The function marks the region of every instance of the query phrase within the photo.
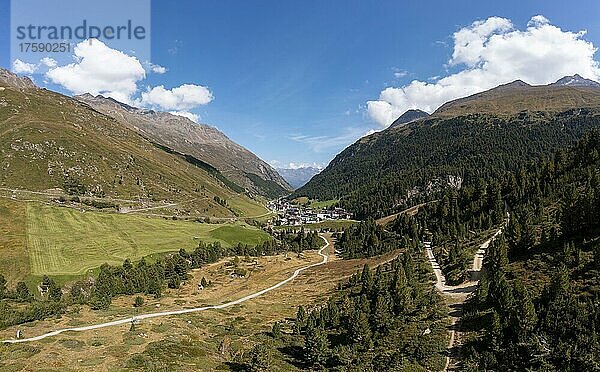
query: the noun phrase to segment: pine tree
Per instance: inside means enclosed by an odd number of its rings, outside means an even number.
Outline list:
[[[16,294],[17,300],[24,302],[30,301],[33,297],[28,287],[25,282],[18,282],[16,288]]]
[[[493,349],[497,350],[501,346],[502,342],[503,335],[502,326],[501,320],[499,315],[496,311],[492,311],[490,327],[488,328],[487,337],[490,344],[492,345]]]
[[[508,243],[509,251],[511,257],[517,257],[519,253],[521,246],[521,229],[522,229],[517,216],[511,216],[506,230],[506,234]]]
[[[272,336],[276,339],[280,338],[282,334],[281,324],[279,322],[275,322],[272,327],[272,333],[271,331]]]
[[[356,343],[360,343],[364,346],[369,344],[371,341],[371,331],[369,323],[369,318],[368,316],[369,312],[365,312],[363,308],[362,311],[359,307],[351,313],[348,326],[350,338]]]
[[[320,327],[309,325],[306,330],[305,339],[305,357],[310,364],[314,366],[324,366],[328,358],[329,352],[329,345],[325,331]]]
[[[272,348],[268,345],[264,343],[259,343],[250,350],[248,354],[246,363],[250,372],[260,372],[269,371],[272,365],[273,356],[273,352]]]
[[[60,287],[61,286],[58,286],[54,280],[50,280],[48,288],[48,299],[53,302],[60,302],[62,298],[62,291]]]
[[[6,294],[7,291],[6,286],[7,282],[5,278],[1,273],[0,276],[0,300],[4,298]]]
[[[304,306],[299,306],[296,317],[295,328],[296,334],[301,334],[302,330],[306,325],[306,313],[303,307]]]
[[[513,319],[513,329],[516,329],[517,342],[524,342],[537,325],[538,319],[534,305],[528,291],[520,280],[516,279],[514,283],[515,303],[514,313],[512,317]]]
[[[362,288],[361,293],[365,294],[370,292],[371,289],[373,284],[373,280],[371,272],[369,267],[366,263],[363,268],[361,276],[361,280]]]
[[[410,295],[410,289],[409,289],[403,266],[402,265],[398,265],[393,278],[392,284],[393,288],[392,289],[394,306],[394,310],[395,314],[406,314],[412,310],[412,305]]]

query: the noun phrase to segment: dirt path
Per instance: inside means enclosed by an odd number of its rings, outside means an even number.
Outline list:
[[[414,206],[397,213],[377,219],[376,222],[379,225],[385,225],[390,222],[394,220],[399,216],[405,214],[411,215],[411,216],[417,213],[419,209],[420,208],[431,203],[435,203],[439,200],[435,200],[433,201],[432,201],[420,204]]]
[[[456,343],[458,323],[462,314],[462,309],[465,302],[469,296],[476,290],[478,285],[484,256],[491,242],[503,231],[501,227],[490,239],[481,244],[474,257],[469,281],[456,286],[450,286],[446,284],[446,280],[441,268],[437,262],[433,253],[431,242],[424,242],[428,259],[436,276],[436,281],[435,286],[445,299],[450,309],[451,324],[450,328],[450,340],[448,348],[449,355],[446,358],[446,364],[443,371],[447,371],[450,366],[451,360],[451,356],[455,351],[455,343]]]
[[[322,261],[297,269],[290,277],[270,287],[246,296],[236,300],[219,305],[214,305],[202,307],[179,310],[143,314],[132,317],[104,323],[81,327],[68,328],[62,329],[47,333],[34,337],[22,339],[13,339],[1,341],[4,343],[20,343],[38,341],[50,337],[58,335],[65,332],[80,332],[120,325],[129,324],[146,319],[192,313],[215,309],[221,309],[233,306],[255,298],[274,290],[292,281],[304,271],[311,268],[328,263],[329,255],[324,251],[330,246],[330,242],[326,239],[324,235],[320,234],[320,237],[325,241],[325,245],[317,253],[322,257]]]

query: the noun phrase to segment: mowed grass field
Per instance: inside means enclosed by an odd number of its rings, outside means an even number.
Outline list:
[[[29,258],[27,250],[26,217],[26,207],[25,203],[0,198],[0,272],[7,280],[12,287],[18,281],[28,276],[30,272],[30,267]]]
[[[256,245],[271,238],[262,230],[243,224],[204,224],[186,221],[177,221],[126,214],[118,214],[95,212],[83,212],[69,208],[50,206],[38,203],[28,203],[26,208],[27,212],[27,245],[32,275],[81,275],[105,263],[117,265],[122,263],[125,259],[138,260],[146,256],[175,251],[181,248],[192,250],[197,246],[199,241],[210,242],[220,242],[225,246],[240,244]]]

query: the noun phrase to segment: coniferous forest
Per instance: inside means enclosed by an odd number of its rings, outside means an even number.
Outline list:
[[[299,308],[295,323],[295,336],[286,336],[282,342],[300,348],[298,362],[307,367],[340,370],[411,370],[434,369],[432,360],[419,359],[422,345],[418,334],[406,330],[429,327],[433,335],[440,323],[427,323],[437,319],[445,307],[431,290],[430,268],[425,262],[420,240],[431,238],[438,251],[443,270],[451,282],[459,283],[466,280],[474,252],[466,243],[471,240],[482,241],[495,229],[503,227],[503,233],[488,247],[479,288],[466,304],[459,328],[465,338],[460,349],[460,370],[517,371],[521,370],[566,371],[600,370],[600,343],[597,332],[600,327],[600,199],[600,130],[593,130],[570,147],[558,150],[551,156],[532,161],[511,172],[489,179],[483,179],[459,189],[447,189],[413,216],[403,215],[384,227],[367,220],[336,235],[336,248],[344,258],[372,257],[398,249],[404,253],[388,266],[377,267],[375,276],[367,266],[333,295],[326,306],[310,310]],[[443,337],[441,333],[429,344],[428,355],[443,355]],[[410,317],[418,307],[427,314],[426,318]]]
[[[430,284],[431,274],[428,264],[415,247],[389,262],[372,269],[366,266],[338,288],[334,295],[322,306],[299,307],[292,325],[288,324],[283,332],[283,322],[274,323],[271,342],[259,344],[248,353],[243,367],[248,370],[267,370],[277,355],[288,359],[300,369],[344,371],[372,371],[376,370],[395,371],[412,370],[419,371],[444,369],[447,341],[447,311],[442,299]]]
[[[491,226],[502,226],[503,216],[508,212],[509,218],[502,235],[490,246],[486,256],[480,286],[475,295],[466,305],[461,327],[469,336],[462,350],[464,370],[562,370],[575,371],[600,369],[600,345],[597,334],[600,324],[598,305],[600,294],[600,132],[595,130],[586,135],[571,148],[559,150],[551,157],[533,162],[518,171],[488,182],[481,182],[475,187],[448,191],[440,201],[428,205],[413,218],[397,219],[395,228],[417,223],[420,229],[432,229],[434,243],[452,245],[446,260],[453,261],[452,256],[472,257],[472,252],[461,251],[460,247],[469,234],[488,231]],[[453,267],[446,265],[446,274],[451,276]]]
[[[294,192],[293,197],[304,196],[324,200],[340,198],[339,205],[354,213],[358,219],[376,218],[388,215],[424,201],[435,200],[448,182],[448,176],[459,176],[462,180],[462,185],[474,187],[479,181],[497,178],[509,171],[518,172],[521,167],[540,157],[549,156],[559,149],[571,145],[591,129],[600,126],[600,116],[593,111],[582,109],[553,114],[549,113],[535,114],[524,112],[509,118],[486,114],[472,114],[445,119],[433,118],[380,132],[363,138],[340,153],[325,170],[316,176],[307,184]]]

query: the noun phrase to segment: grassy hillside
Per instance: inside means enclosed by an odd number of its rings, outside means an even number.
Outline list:
[[[226,247],[241,244],[257,245],[271,238],[268,234],[258,229],[240,224],[203,224],[192,222],[167,220],[160,218],[149,218],[141,216],[92,212],[83,213],[70,208],[53,207],[37,203],[28,203],[27,208],[27,243],[31,265],[31,275],[80,275],[105,263],[116,265],[121,263],[126,259],[137,260],[143,257],[157,253],[177,251],[181,248],[192,250],[198,245],[199,241],[207,242],[219,242]]]
[[[508,117],[526,111],[532,113],[559,113],[574,108],[596,108],[600,106],[600,95],[597,87],[541,86],[531,86],[521,81],[515,81],[478,94],[448,102],[435,111],[432,115],[438,117],[454,117],[474,113],[484,113]]]
[[[94,109],[115,119],[125,126],[151,140],[194,158],[227,176],[228,182],[232,181],[253,193],[272,198],[287,194],[290,190],[289,186],[281,176],[269,165],[245,148],[234,142],[216,128],[208,125],[193,122],[186,118],[168,113],[142,109],[138,109],[100,95],[95,97],[89,94],[73,97],[89,105]]]
[[[102,197],[127,199],[148,203],[163,201],[175,202],[186,201],[185,208],[193,214],[218,217],[251,216],[261,209],[260,203],[251,199],[216,175],[176,154],[170,154],[114,120],[73,99],[45,90],[19,90],[8,87],[0,93],[0,187],[38,191],[55,188],[63,189],[66,193]],[[228,202],[218,204],[215,197]]]

